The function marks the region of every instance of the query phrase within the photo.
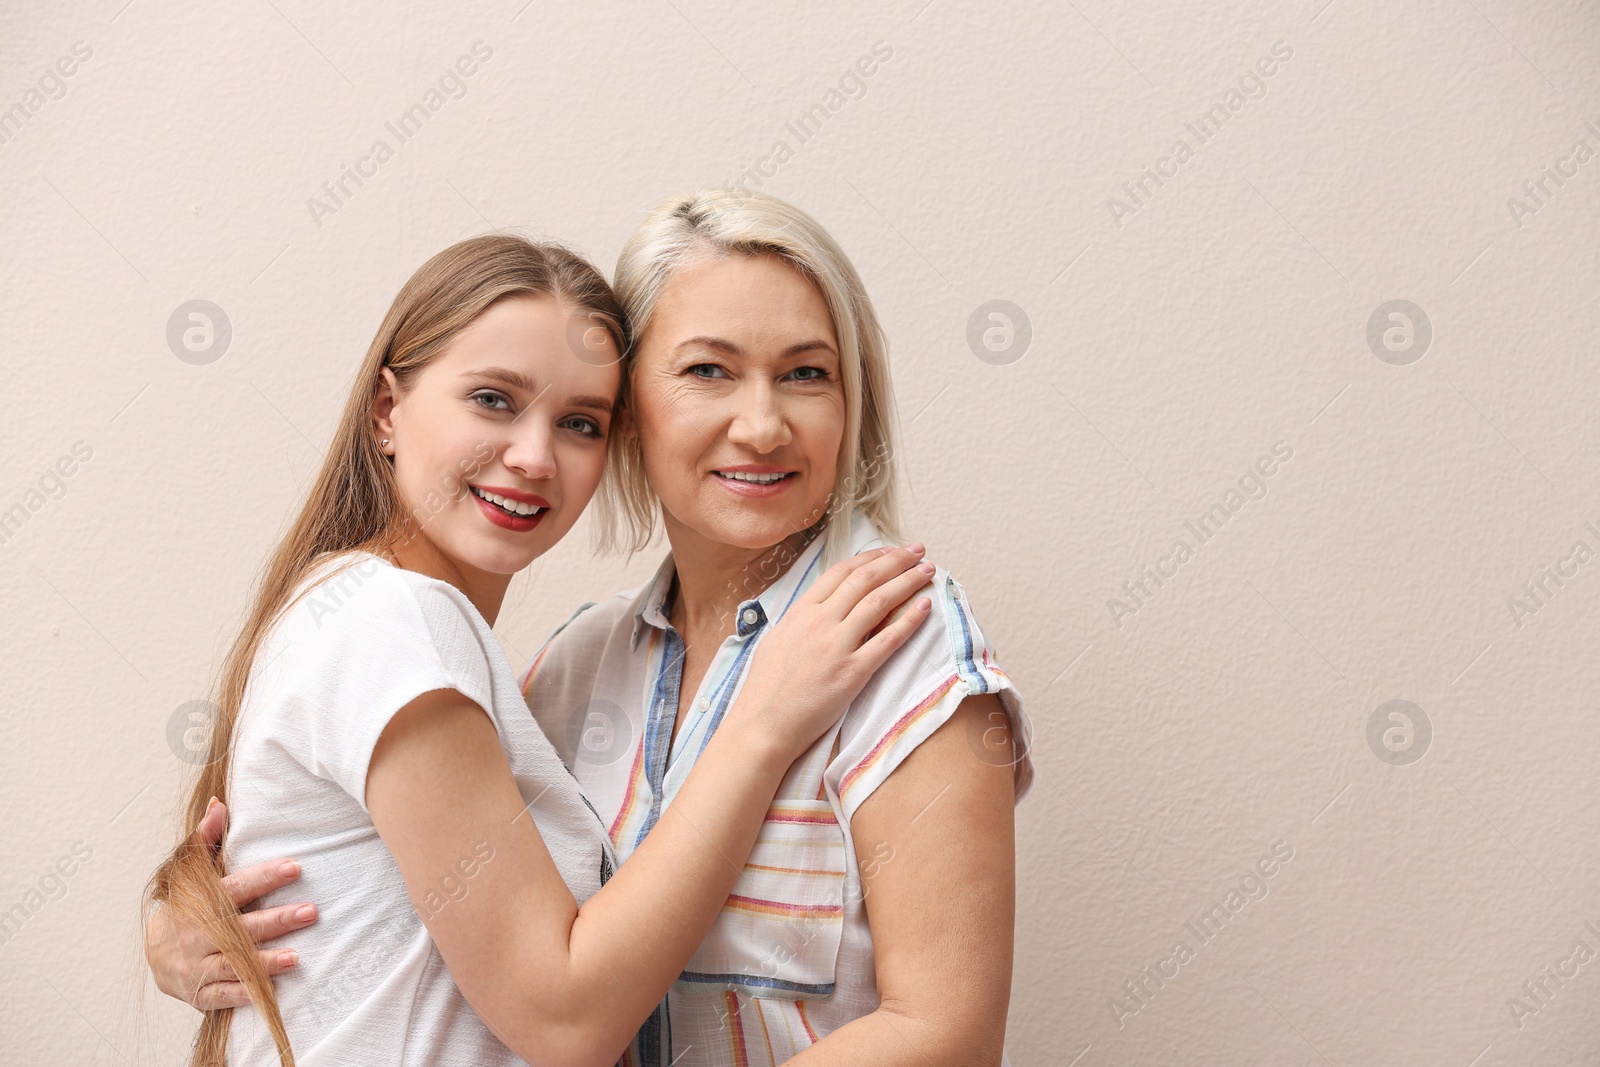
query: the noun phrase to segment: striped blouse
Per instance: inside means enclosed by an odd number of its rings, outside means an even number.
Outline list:
[[[874,960],[860,867],[849,824],[859,806],[969,695],[997,693],[1018,741],[1014,772],[1019,800],[1031,783],[1027,728],[1018,695],[973,616],[960,585],[941,568],[932,577],[933,614],[871,679],[841,721],[790,769],[768,813],[749,859],[713,928],[622,1060],[626,1067],[775,1066],[878,1005]],[[818,538],[765,590],[739,604],[736,632],[716,652],[675,740],[671,735],[679,704],[684,646],[666,615],[674,571],[670,555],[647,585],[583,608],[545,644],[522,683],[529,706],[606,824],[619,857],[625,861],[659,819],[735,698],[761,636],[820,574],[822,539]],[[851,525],[851,553],[884,543],[871,523],[858,515]],[[867,869],[892,860],[891,844],[868,849]]]

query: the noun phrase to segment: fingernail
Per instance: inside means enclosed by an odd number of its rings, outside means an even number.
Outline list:
[[[294,917],[299,921],[307,922],[315,918],[316,913],[316,909],[314,905],[308,903],[302,905],[295,910]]]
[[[917,542],[906,546],[907,550],[913,553],[921,553],[926,549],[922,542]]]
[[[288,878],[298,877],[301,872],[300,864],[296,861],[292,860],[287,860],[280,865],[279,871],[281,876]]]
[[[917,569],[923,573],[930,575],[934,574],[936,569],[935,566],[924,561],[917,564]]]
[[[206,808],[207,812],[214,806],[220,802],[217,797],[213,795],[209,800]]]
[[[286,950],[279,953],[279,965],[285,967],[291,967],[296,965],[299,959],[297,951],[292,950]]]

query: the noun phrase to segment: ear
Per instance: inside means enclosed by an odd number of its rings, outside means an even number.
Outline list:
[[[375,430],[379,440],[388,439],[390,443],[381,447],[386,455],[394,456],[395,444],[394,412],[399,400],[397,380],[391,368],[383,366],[380,370],[380,381],[373,400],[371,411]]]

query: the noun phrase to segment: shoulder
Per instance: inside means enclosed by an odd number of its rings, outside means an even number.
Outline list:
[[[372,554],[351,552],[326,557],[313,564],[282,611],[278,626],[291,633],[312,635],[321,640],[336,640],[360,629],[374,617],[406,619],[414,614],[413,597],[398,568]]]
[[[980,622],[960,581],[939,566],[928,585],[915,595],[932,599],[930,616],[870,680],[845,714],[839,733],[840,748],[828,771],[847,818],[917,747],[953,717],[963,701],[972,696],[994,694],[1010,720],[1012,733],[1026,745],[1027,726],[1018,692],[1000,662],[992,640]],[[1017,783],[1020,796],[1031,776],[1030,768],[1017,761]]]
[[[277,630],[293,660],[354,664],[378,657],[388,661],[418,655],[427,650],[453,658],[464,656],[482,659],[488,627],[466,596],[448,583],[397,567],[373,554],[343,553],[318,561],[303,580],[278,620]]]
[[[631,637],[636,601],[641,588],[616,592],[600,601],[584,603],[554,631],[535,655],[521,679],[525,697],[536,677],[546,684],[553,684],[558,677],[570,669],[585,669],[582,664],[595,660],[617,640],[628,642]]]
[[[363,806],[366,775],[374,746],[394,714],[425,693],[454,689],[495,717],[496,671],[510,672],[495,650],[493,633],[464,594],[447,583],[399,568],[367,553],[348,553],[318,561],[300,584],[252,673],[249,718],[252,741],[270,741],[317,777],[332,781]]]
[[[547,646],[557,643],[580,644],[603,635],[609,635],[621,627],[630,627],[636,601],[641,589],[637,588],[617,592],[599,601],[585,602],[564,623],[555,630],[547,641]]]
[[[960,582],[943,567],[937,568],[929,583],[915,595],[928,597],[933,603],[929,618],[914,632],[905,645],[894,653],[868,684],[851,711],[870,714],[881,705],[898,706],[908,694],[947,685],[959,688],[965,696],[998,692],[1009,686],[1009,679],[998,662],[994,646],[969,602],[968,594]]]
[[[869,705],[906,685],[931,685],[953,680],[969,695],[998,692],[1009,684],[995,660],[994,648],[971,607],[965,587],[945,567],[935,564],[935,572],[928,584],[915,595],[929,597],[933,604],[930,616],[880,670],[855,704]],[[848,546],[852,553],[887,544],[875,526],[862,515],[852,516]]]

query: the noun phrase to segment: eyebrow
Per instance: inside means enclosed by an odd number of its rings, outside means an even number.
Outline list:
[[[538,385],[532,378],[519,372],[499,367],[491,367],[472,370],[468,375],[494,381],[527,392],[536,394],[540,392]]]
[[[528,393],[534,394],[536,398],[544,393],[535,380],[522,373],[505,368],[492,367],[472,370],[468,376],[497,382]],[[614,407],[614,402],[607,398],[595,395],[583,394],[576,394],[567,398],[570,406],[594,410],[603,413],[611,413]]]
[[[698,335],[680,342],[673,350],[678,351],[693,345],[699,345],[735,355],[744,355],[744,350],[729,340],[709,335]],[[787,358],[813,351],[825,351],[837,357],[837,353],[832,345],[821,339],[815,339],[794,344],[780,352],[780,358]]]
[[[607,414],[612,413],[614,406],[614,402],[602,397],[591,395],[580,394],[569,397],[568,402],[569,406],[584,408]]]

